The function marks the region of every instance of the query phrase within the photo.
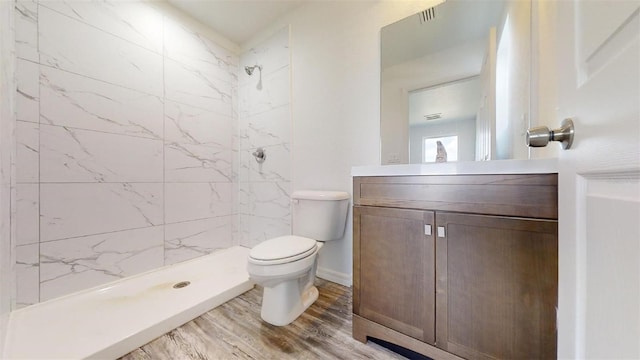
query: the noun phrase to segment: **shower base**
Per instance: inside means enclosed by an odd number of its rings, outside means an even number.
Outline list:
[[[11,312],[6,344],[2,358],[16,359],[23,358],[27,359],[58,358],[70,359],[89,358],[118,358],[219,305],[253,288],[246,270],[246,260],[250,249],[235,246],[206,256],[147,272]]]

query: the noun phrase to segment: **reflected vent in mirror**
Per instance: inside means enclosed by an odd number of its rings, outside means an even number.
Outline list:
[[[434,114],[430,114],[424,115],[425,121],[429,121],[441,119],[442,117],[442,113],[432,113]]]
[[[430,21],[434,20],[436,16],[435,7],[431,7],[431,8],[425,10],[419,13],[418,14],[418,15],[420,19],[420,23],[423,24]]]

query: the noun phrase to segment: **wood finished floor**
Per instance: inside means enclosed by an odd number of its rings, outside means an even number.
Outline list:
[[[262,296],[262,289],[257,287],[122,357],[123,360],[171,359],[365,359],[406,359],[401,356],[371,342],[363,344],[353,339],[351,335],[351,289],[319,278],[316,283],[320,293],[318,300],[293,323],[284,327],[276,327],[266,323],[260,317],[260,308]]]

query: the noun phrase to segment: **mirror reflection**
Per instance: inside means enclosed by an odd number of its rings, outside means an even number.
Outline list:
[[[430,163],[438,161],[463,161],[528,158],[528,150],[524,142],[524,134],[528,126],[530,69],[530,28],[531,6],[530,1],[484,0],[475,1],[446,0],[419,13],[383,28],[381,32],[381,164],[412,163]]]

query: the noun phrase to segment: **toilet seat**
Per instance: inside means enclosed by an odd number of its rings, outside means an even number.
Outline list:
[[[248,262],[259,265],[274,265],[292,262],[312,255],[317,249],[317,242],[313,239],[297,236],[282,236],[265,241],[255,246],[250,252]]]

